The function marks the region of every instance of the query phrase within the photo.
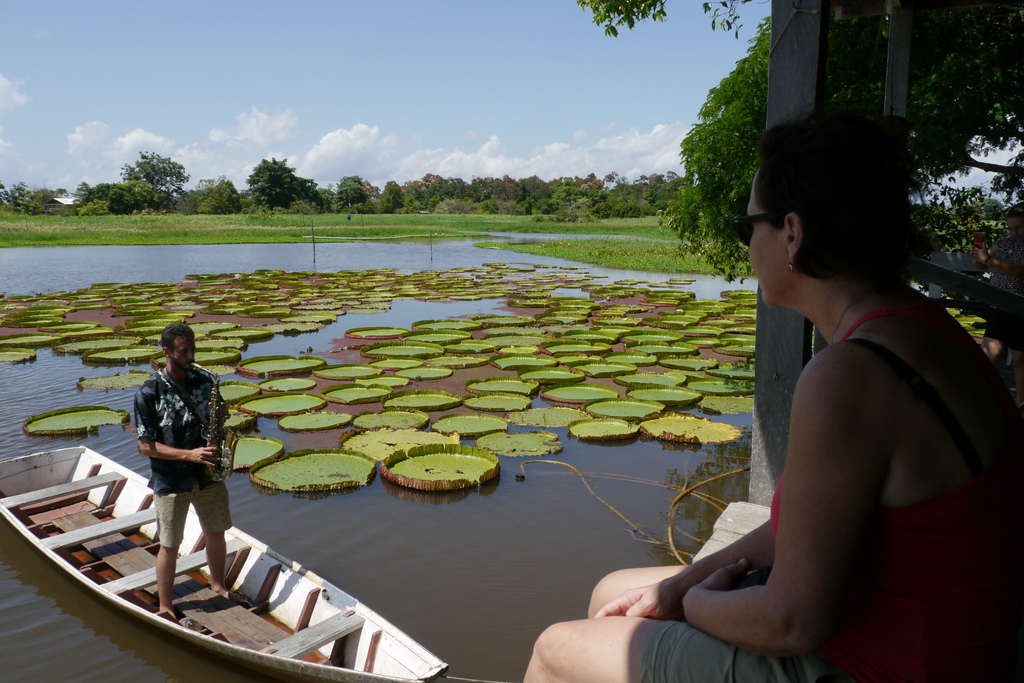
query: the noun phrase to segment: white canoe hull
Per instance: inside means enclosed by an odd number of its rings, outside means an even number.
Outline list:
[[[48,495],[71,490],[97,508],[106,508],[112,519],[103,522],[109,526],[124,526],[142,517],[142,525],[128,526],[125,532],[155,539],[156,527],[147,498],[153,494],[145,478],[90,449],[77,446],[0,461],[0,513],[15,530],[88,592],[133,615],[190,643],[277,677],[305,681],[426,681],[438,677],[447,669],[447,665],[375,612],[345,592],[235,527],[225,533],[229,549],[230,587],[254,604],[263,598],[266,614],[292,631],[304,622],[306,626],[293,633],[281,631],[282,639],[255,650],[224,640],[222,635],[199,632],[156,616],[147,606],[131,598],[132,591],[152,589],[155,575],[145,570],[113,580],[68,562],[73,551],[82,549],[76,538],[97,535],[85,530],[56,534],[39,524],[27,525],[23,509],[30,510]],[[201,528],[191,509],[182,546],[183,551],[201,544]],[[233,566],[232,557],[242,556]]]

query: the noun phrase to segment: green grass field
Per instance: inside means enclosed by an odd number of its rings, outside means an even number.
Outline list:
[[[490,215],[398,214],[352,215],[350,220],[343,214],[261,216],[252,213],[223,216],[206,216],[158,215],[82,217],[0,215],[0,247],[52,246],[269,243],[305,242],[310,234],[325,237],[389,237],[408,235],[466,237],[461,233],[516,232],[580,234],[611,234],[666,239],[671,239],[671,235],[659,229],[656,218],[611,220],[590,224],[572,224],[535,221],[531,216]]]

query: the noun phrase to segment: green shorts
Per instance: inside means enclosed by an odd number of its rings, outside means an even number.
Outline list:
[[[155,505],[157,513],[157,527],[160,544],[165,547],[176,548],[180,545],[183,539],[188,509],[190,502],[195,509],[204,533],[213,533],[226,531],[232,527],[227,486],[224,481],[218,481],[200,490],[197,482],[190,492],[155,495]]]
[[[819,654],[776,658],[755,655],[727,643],[683,622],[669,621],[658,627],[652,635],[645,648],[642,665],[642,683],[738,683],[745,682],[854,683],[852,679]]]

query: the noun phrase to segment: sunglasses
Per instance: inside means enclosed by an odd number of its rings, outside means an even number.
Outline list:
[[[734,216],[731,220],[732,226],[739,240],[745,246],[749,248],[754,229],[754,223],[759,222],[772,222],[780,220],[784,218],[786,214],[769,212],[763,213]]]

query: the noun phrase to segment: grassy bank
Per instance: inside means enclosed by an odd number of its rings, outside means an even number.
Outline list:
[[[536,244],[513,245],[497,242],[481,242],[474,245],[480,247],[498,248],[516,252],[555,257],[605,267],[636,270],[687,273],[713,273],[712,269],[704,260],[696,256],[681,254],[677,240],[662,240],[658,241],[608,238],[592,238],[588,239],[558,239]]]
[[[275,216],[238,214],[226,216],[197,216],[165,215],[80,217],[0,215],[0,247],[48,246],[277,243],[305,242],[312,231],[317,237],[343,237],[360,238],[408,235],[466,237],[464,233],[513,232],[577,234],[608,234],[663,238],[668,236],[659,230],[656,218],[610,220],[591,224],[572,224],[536,221],[530,216],[484,215],[422,215],[418,214],[364,215],[324,214],[312,216],[296,215]]]

